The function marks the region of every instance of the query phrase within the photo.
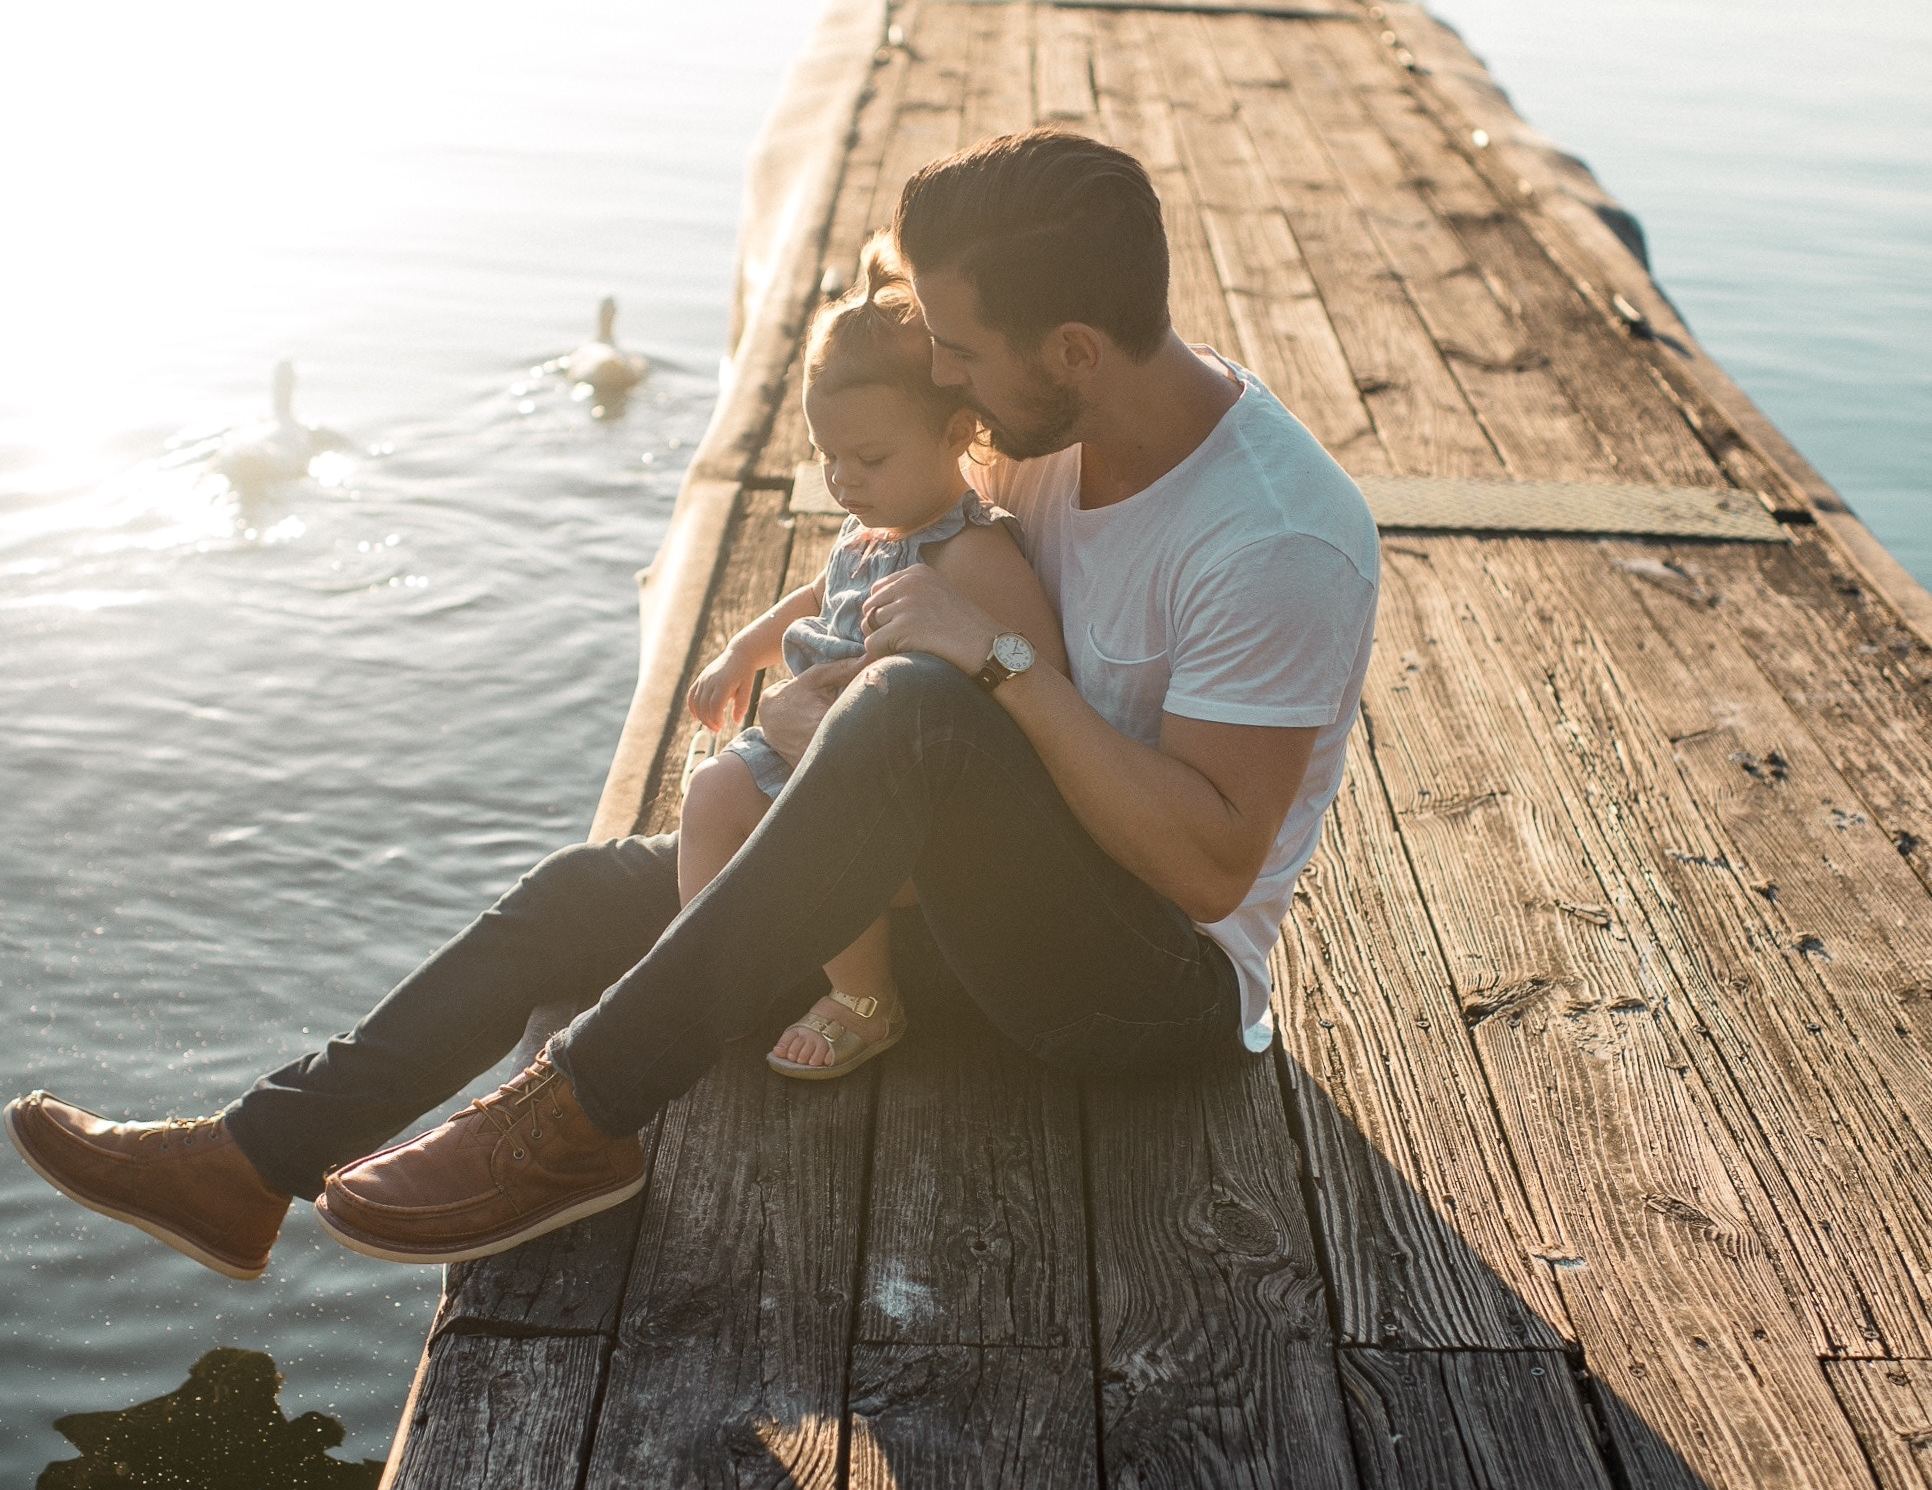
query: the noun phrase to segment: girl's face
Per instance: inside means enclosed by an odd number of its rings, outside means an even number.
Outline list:
[[[867,527],[905,531],[922,526],[946,511],[964,488],[957,462],[973,434],[974,420],[969,410],[957,412],[944,431],[934,431],[930,410],[909,392],[884,384],[866,384],[828,392],[816,386],[805,391],[804,408],[807,425],[833,497]]]

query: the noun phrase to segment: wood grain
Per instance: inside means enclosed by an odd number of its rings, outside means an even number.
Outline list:
[[[1273,187],[1251,124],[1251,112],[1274,115],[1283,95],[1271,92],[1249,111],[1224,75],[1211,36],[1239,21],[1176,15],[1149,18],[1166,88],[1177,98],[1182,142],[1227,289],[1259,288],[1280,308],[1300,307],[1305,321],[1323,317],[1346,360],[1349,378],[1372,417],[1384,447],[1393,453],[1402,442],[1429,450],[1432,474],[1492,474],[1499,466],[1489,440],[1397,280],[1363,252],[1361,227],[1352,204],[1329,183],[1315,182],[1316,190],[1278,194]],[[1338,376],[1330,371],[1287,381],[1281,394],[1349,470],[1373,469],[1322,409],[1336,394]],[[1273,326],[1263,342],[1320,345],[1320,329]]]
[[[1584,1490],[1611,1490],[1614,1480],[1596,1450],[1594,1424],[1567,1360],[1557,1351],[1392,1351],[1348,1349],[1339,1358],[1365,1487],[1396,1490],[1423,1485],[1451,1490],[1499,1486],[1561,1486]]]
[[[872,1082],[868,1073],[812,1087],[775,1078],[763,1062],[768,1042],[756,1038],[730,1042],[724,1060],[667,1111],[590,1460],[589,1484],[693,1487],[753,1484],[837,1485],[839,1448],[864,1202],[863,1186]]]
[[[1836,562],[1826,539],[1799,531],[1791,549],[1772,552],[1697,552],[1672,558],[1691,573],[1738,636],[1755,666],[1764,673],[1860,797],[1893,846],[1926,886],[1932,889],[1932,650],[1845,566]]]
[[[899,186],[893,182],[889,199],[883,194],[880,177],[883,160],[913,63],[912,53],[907,46],[880,46],[847,143],[842,170],[818,255],[822,288],[829,273],[837,286],[856,282],[860,249],[873,230],[888,226]],[[782,389],[777,396],[771,430],[753,465],[758,482],[776,488],[788,487],[795,465],[810,458],[810,442],[803,415],[803,338],[788,359]],[[899,6],[895,22],[908,37],[918,29],[921,0]]]
[[[1828,1360],[1821,1364],[1866,1452],[1879,1490],[1928,1490],[1932,1485],[1932,1360]]]
[[[1468,141],[1450,139],[1423,106],[1366,27],[1316,27],[1310,34],[1412,171],[1426,200],[1457,235],[1492,295],[1510,311],[1528,343],[1548,354],[1550,371],[1582,414],[1610,436],[1623,477],[1669,484],[1719,486],[1731,483],[1607,306],[1590,302],[1534,235],[1513,203],[1502,202],[1490,185],[1467,168]]]
[[[1551,758],[1571,773],[1602,859],[1613,864],[1676,980],[1682,997],[1663,1002],[1778,1212],[1759,1229],[1788,1253],[1792,1297],[1819,1318],[1818,1350],[1918,1354],[1927,1347],[1925,1277],[1932,1257],[1931,1090],[1925,1083],[1927,1032],[1914,1026],[1913,1009],[1932,993],[1932,902],[1713,611],[1638,582],[1608,550],[1511,542],[1491,547],[1482,571],[1444,568],[1446,584],[1492,590],[1549,684],[1528,694],[1560,747]],[[1888,1218],[1878,1237],[1868,1231],[1872,1214]]]
[[[1206,342],[1220,348],[1235,348],[1237,338],[1227,301],[1220,290],[1194,192],[1182,163],[1173,106],[1162,90],[1148,49],[1150,44],[1142,16],[1101,12],[1089,17],[1095,31],[1094,69],[1100,136],[1135,156],[1146,167],[1160,199],[1169,242],[1170,268],[1170,309],[1175,328],[1186,340]]]
[[[682,808],[680,786],[683,764],[697,723],[686,704],[684,696],[702,668],[718,655],[734,634],[778,599],[787,564],[792,530],[785,515],[786,492],[774,490],[744,491],[718,569],[706,598],[701,622],[675,694],[673,711],[663,730],[661,751],[651,775],[642,817],[635,832],[665,832],[676,828]]]
[[[1356,1484],[1322,1274],[1299,1193],[1300,1165],[1271,1061],[1237,1052],[1235,1064],[1205,1072],[1085,1082],[1087,1185],[1092,1218],[1102,1427],[1101,1459],[1109,1483],[1157,1486],[1351,1486]]]
[[[608,1344],[602,1338],[545,1336],[518,1338],[453,1333],[438,1340],[429,1353],[428,1368],[390,1484],[397,1490],[523,1490],[535,1486],[576,1485]]]
[[[850,1485],[853,1490],[902,1490],[902,1486],[1055,1490],[1097,1484],[1091,1363],[1087,1349],[1050,1349],[860,1345],[853,1358]]]
[[[1006,1389],[1032,1400],[1053,1400],[1057,1387],[1043,1375],[1062,1371],[1064,1352],[1072,1352],[1088,1385],[1082,1434],[1089,1446],[1093,1436],[1085,1229],[1079,1201],[1080,1140],[1075,1092],[994,1032],[973,1010],[947,1006],[964,996],[944,980],[937,996],[915,1005],[921,1022],[880,1070],[859,1339],[871,1343],[1054,1346],[1057,1352],[1028,1351],[961,1357],[975,1373],[985,1361]],[[1048,45],[1047,15],[1036,43],[1028,7],[996,6],[973,12],[973,80],[961,132],[999,134],[1029,127],[1036,107],[1027,48]],[[891,1382],[882,1376],[872,1385],[872,1412],[901,1421]],[[928,1409],[907,1404],[905,1422],[925,1422]],[[1086,33],[1084,17],[1068,16],[1072,32]]]
[[[1380,650],[1364,697],[1376,730],[1375,756],[1503,1116],[1519,1168],[1551,1196],[1574,1253],[1552,1263],[1591,1370],[1604,1385],[1610,1429],[1632,1477],[1659,1484],[1840,1485],[1858,1464],[1855,1443],[1836,1427],[1815,1368],[1810,1328],[1789,1298],[1769,1244],[1752,1222],[1775,1212],[1735,1141],[1675,1028],[1654,1006],[1676,991],[1664,950],[1629,906],[1614,871],[1579,834],[1577,805],[1520,696],[1543,681],[1481,597],[1441,577],[1435,555],[1469,550],[1482,540],[1440,539],[1392,550],[1384,575]]]
[[[1497,1100],[1473,1045],[1371,757],[1366,728],[1357,728],[1318,853],[1299,880],[1288,932],[1295,955],[1275,961],[1275,1010],[1283,1044],[1287,1087],[1299,1119],[1342,1343],[1410,1348],[1560,1346],[1575,1337],[1548,1261],[1568,1256],[1555,1213],[1540,1187],[1525,1189],[1496,1115]]]
[[[1347,295],[1352,281],[1371,283],[1382,296],[1404,296],[1506,467],[1516,476],[1614,477],[1615,460],[1552,372],[1549,352],[1497,302],[1463,243],[1443,221],[1311,27],[1276,27],[1246,17],[1208,28],[1266,167],[1270,185],[1333,298]],[[1456,159],[1445,151],[1439,169],[1453,169]]]

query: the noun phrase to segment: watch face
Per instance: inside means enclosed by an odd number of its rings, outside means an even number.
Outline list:
[[[993,657],[1010,672],[1019,672],[1030,666],[1035,658],[1034,649],[1025,637],[1017,633],[1004,633],[995,638],[992,649]]]

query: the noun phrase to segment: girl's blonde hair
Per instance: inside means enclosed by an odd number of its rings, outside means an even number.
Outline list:
[[[929,413],[934,430],[943,430],[956,411],[969,406],[963,389],[943,387],[932,382],[931,341],[913,295],[909,278],[888,231],[871,236],[861,252],[859,280],[844,295],[820,308],[813,317],[805,344],[804,387],[832,392],[873,384],[897,388],[915,397]]]

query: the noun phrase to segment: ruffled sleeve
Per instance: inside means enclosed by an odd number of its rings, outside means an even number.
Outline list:
[[[1022,538],[1018,519],[977,492],[969,489],[963,493],[958,503],[942,517],[909,535],[904,540],[910,550],[908,562],[917,557],[918,550],[929,544],[942,542],[956,535],[969,525],[978,526],[1004,525],[1016,543]]]

